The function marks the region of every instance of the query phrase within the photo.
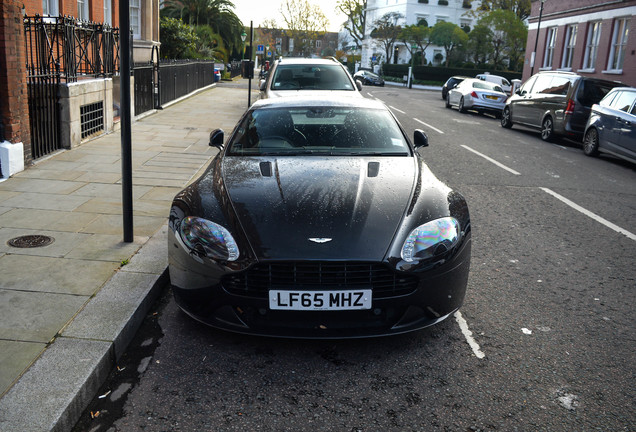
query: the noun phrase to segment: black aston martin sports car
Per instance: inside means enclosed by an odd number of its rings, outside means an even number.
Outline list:
[[[468,280],[471,244],[471,226],[466,199],[436,179],[420,156],[429,142],[423,130],[415,130],[412,143],[391,112],[380,102],[362,98],[297,98],[259,100],[244,114],[224,145],[224,131],[212,131],[209,144],[221,149],[202,176],[174,198],[169,219],[169,271],[173,292],[179,306],[190,316],[212,326],[236,332],[283,337],[340,338],[388,335],[417,330],[445,319],[462,305]]]

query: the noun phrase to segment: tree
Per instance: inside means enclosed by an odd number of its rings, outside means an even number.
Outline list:
[[[340,11],[347,16],[347,20],[343,26],[347,31],[355,43],[355,44],[358,49],[362,47],[362,42],[365,36],[366,16],[366,0],[338,0],[337,6]]]
[[[384,15],[374,22],[374,27],[370,35],[378,41],[384,49],[386,55],[387,63],[390,63],[391,56],[395,42],[397,41],[401,31],[401,27],[396,23],[405,17],[401,14],[396,12],[391,12]]]
[[[432,27],[430,38],[433,44],[444,47],[446,54],[445,66],[448,67],[449,60],[454,51],[458,46],[465,45],[468,41],[468,36],[458,25],[448,22],[440,21]]]
[[[310,43],[320,35],[325,34],[329,21],[318,5],[312,5],[306,0],[284,0],[280,10],[283,19],[289,32],[289,36],[294,39],[294,50],[299,52],[304,55],[306,54]]]
[[[468,51],[471,53],[470,58],[476,65],[486,64],[492,53],[492,32],[488,26],[481,24],[477,24],[469,34]]]
[[[478,14],[488,13],[497,10],[511,10],[521,21],[525,20],[530,16],[531,8],[531,0],[482,0],[480,5],[476,10]]]
[[[416,45],[416,46],[422,54],[420,57],[420,64],[424,64],[426,48],[431,44],[430,38],[431,30],[429,27],[418,25],[410,25],[404,27],[400,33],[399,40],[403,42],[413,57],[414,53],[411,47],[412,45]]]
[[[162,17],[160,21],[160,30],[161,54],[163,58],[174,59],[181,59],[193,57],[198,40],[193,27],[186,24],[179,19],[167,17]]]
[[[166,17],[177,18],[194,26],[209,25],[212,29],[214,33],[219,35],[223,41],[223,45],[227,48],[227,52],[235,51],[237,47],[242,47],[242,42],[240,36],[243,30],[243,25],[238,17],[234,14],[234,4],[229,0],[165,0],[164,5],[160,12],[162,17]]]
[[[525,53],[525,45],[527,38],[527,28],[521,19],[511,10],[503,10],[499,9],[491,12],[479,20],[479,24],[488,27],[492,33],[492,62],[495,69],[504,69],[504,60],[508,60],[508,68],[512,69],[517,67],[517,65]]]

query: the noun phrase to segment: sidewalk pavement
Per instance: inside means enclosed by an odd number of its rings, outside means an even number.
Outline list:
[[[210,130],[219,127],[229,133],[247,106],[247,90],[223,82],[132,123],[134,243],[124,243],[121,203],[121,148],[119,132],[99,137],[71,150],[59,152],[0,183],[0,432],[70,431],[128,345],[167,278],[167,220],[172,199],[177,192],[200,175],[217,150],[208,145]],[[9,240],[26,235],[44,235],[55,239],[50,245],[31,248],[19,248],[8,245]]]

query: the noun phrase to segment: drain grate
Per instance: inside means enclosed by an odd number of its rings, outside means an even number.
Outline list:
[[[49,236],[41,235],[26,235],[11,239],[6,243],[10,246],[18,248],[33,248],[46,246],[54,242],[54,238]]]

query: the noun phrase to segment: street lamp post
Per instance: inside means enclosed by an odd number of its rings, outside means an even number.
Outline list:
[[[416,44],[412,44],[411,47],[411,65],[409,69],[409,89],[412,89],[413,75],[414,63],[414,59],[415,49],[417,48]]]
[[[539,0],[541,1],[539,17],[535,39],[535,43],[534,50],[532,53],[531,62],[531,71],[530,76],[532,76],[534,71],[534,66],[536,58],[536,54],[541,21],[544,4],[546,0]]]
[[[254,66],[251,59],[252,58],[253,44],[253,21],[250,21],[250,40],[249,57],[245,66],[247,70],[246,71],[248,79],[248,109],[251,104],[251,82],[253,75]],[[241,35],[241,41],[245,42],[247,35],[244,31]]]

